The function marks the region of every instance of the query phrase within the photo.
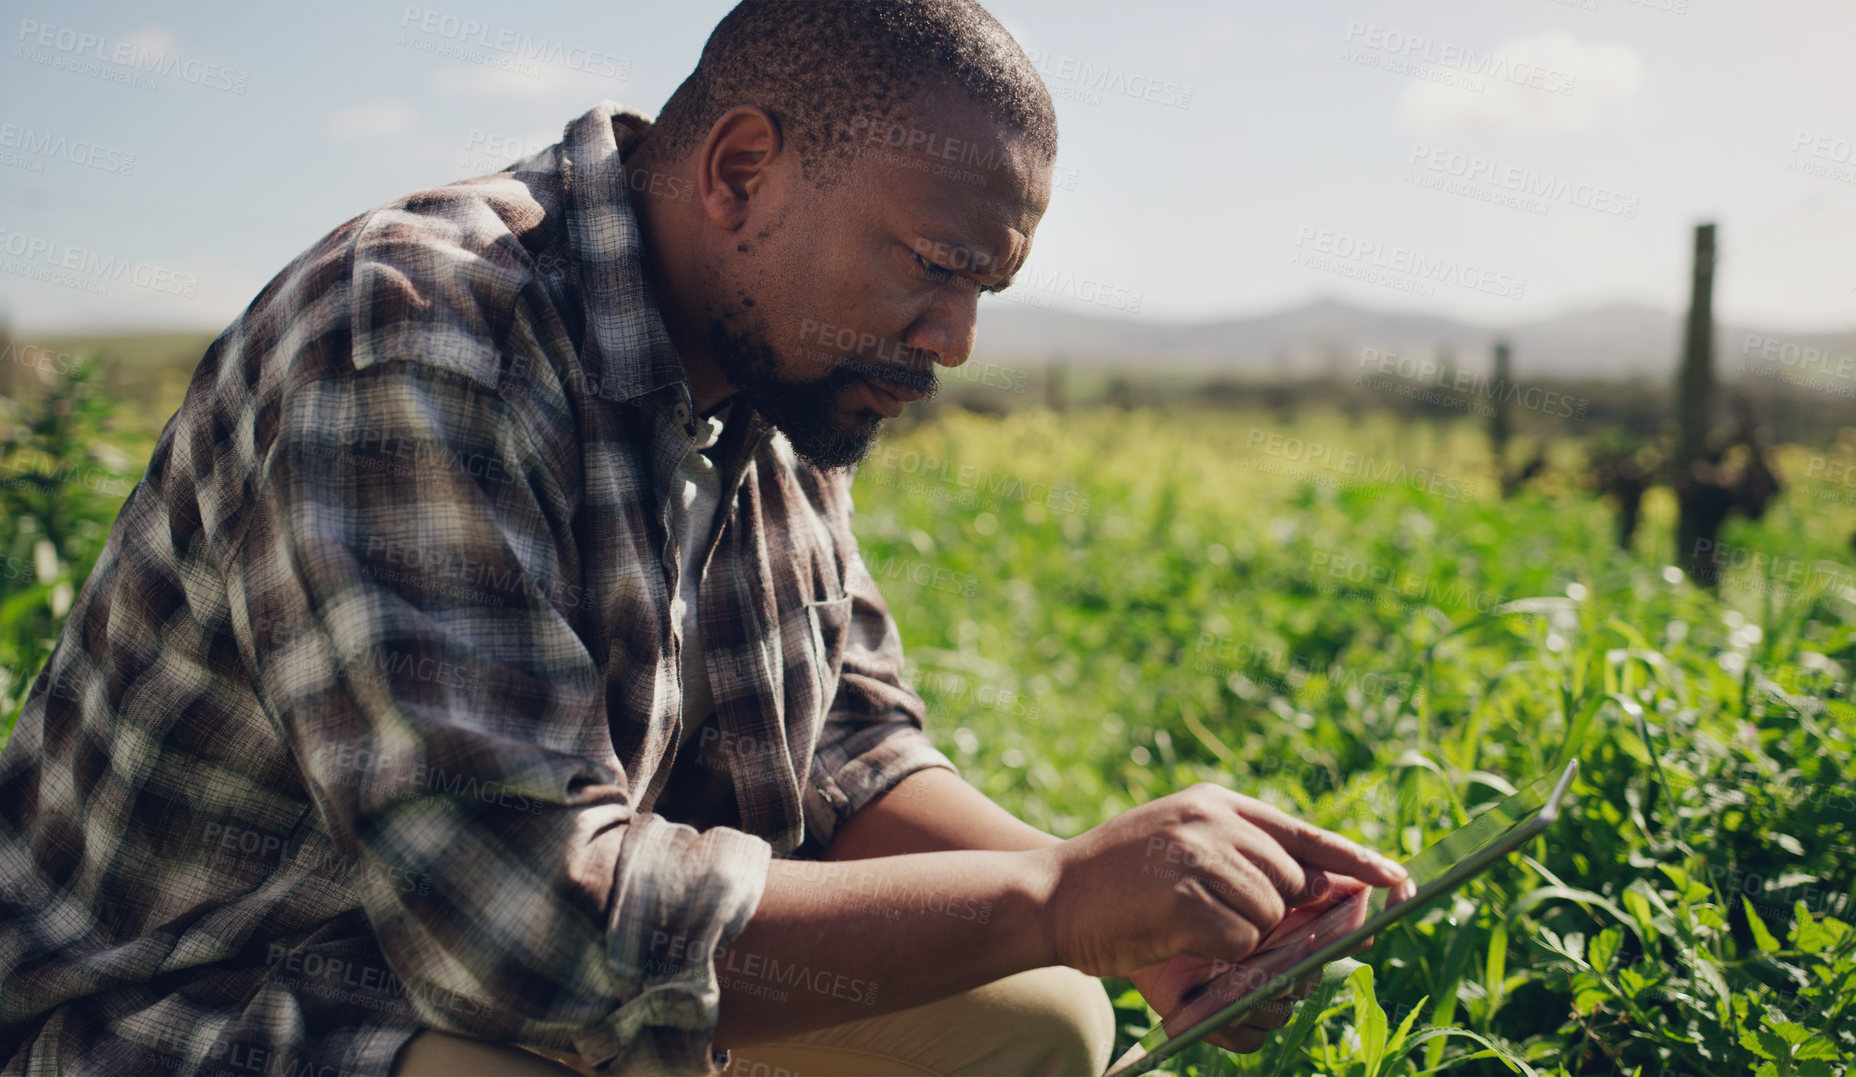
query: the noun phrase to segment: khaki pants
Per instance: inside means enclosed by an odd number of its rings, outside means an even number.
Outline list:
[[[732,1051],[727,1077],[1021,1077],[1097,1077],[1107,1068],[1114,1038],[1114,1014],[1100,981],[1067,968],[1053,967],[1021,973],[933,1003]],[[498,1077],[505,1075],[593,1073],[574,1057],[475,1041],[428,1029],[413,1038],[400,1055],[393,1072],[401,1077]]]

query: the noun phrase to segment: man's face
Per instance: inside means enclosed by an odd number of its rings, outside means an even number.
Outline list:
[[[708,313],[708,343],[726,379],[787,436],[800,456],[822,469],[849,466],[867,453],[882,419],[897,417],[907,401],[931,395],[937,388],[933,365],[958,366],[970,354],[980,294],[1008,282],[1027,256],[1033,231],[1048,201],[1050,167],[1035,150],[964,103],[953,108],[930,96],[918,119],[853,121],[850,129],[860,156],[839,168],[837,183],[821,191],[802,180],[793,164],[736,237],[735,255],[726,261]]]

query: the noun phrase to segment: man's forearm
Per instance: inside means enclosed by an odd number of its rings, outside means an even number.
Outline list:
[[[1060,840],[1018,820],[951,771],[933,767],[913,774],[839,827],[823,862],[775,860],[755,916],[717,963],[723,994],[716,1046],[738,1046],[934,1001],[1014,973],[1054,963],[1040,931],[1044,881],[1034,858],[1023,854]]]
[[[731,945],[714,957],[722,996],[715,1046],[737,1047],[931,1002],[1015,973],[1057,963],[1042,915],[1055,876],[1039,853],[963,849],[841,862],[774,860],[756,913]]]
[[[1062,840],[1016,818],[954,772],[941,766],[917,771],[840,826],[823,857],[828,860],[850,860],[918,852],[955,849],[1028,850],[1055,844]]]

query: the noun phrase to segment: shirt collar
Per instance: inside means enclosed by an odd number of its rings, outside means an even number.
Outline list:
[[[731,397],[713,416],[698,416],[692,420],[697,430],[693,447],[699,451],[705,451],[714,447],[719,441],[726,422],[733,407],[734,401]]]
[[[622,166],[623,155],[650,128],[651,119],[634,109],[606,99],[567,125],[557,154],[567,200],[568,231],[584,294],[587,328],[582,364],[598,396],[615,401],[628,400],[666,386],[686,382],[687,375],[665,327],[645,270],[643,245]]]

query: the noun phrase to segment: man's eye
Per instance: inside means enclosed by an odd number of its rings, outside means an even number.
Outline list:
[[[1000,290],[994,286],[987,286],[958,275],[953,271],[928,261],[918,253],[911,252],[925,279],[933,283],[941,284],[959,281],[967,284],[979,294],[992,294]]]
[[[926,279],[936,283],[944,283],[952,279],[954,275],[952,271],[928,261],[917,252],[912,252],[914,258]]]

